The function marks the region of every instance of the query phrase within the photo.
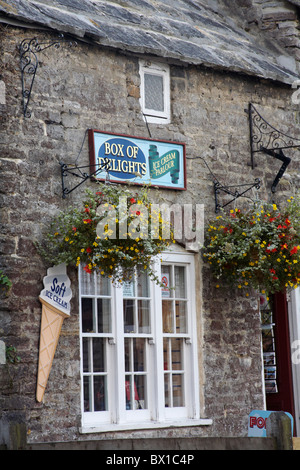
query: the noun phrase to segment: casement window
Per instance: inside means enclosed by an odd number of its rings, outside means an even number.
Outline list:
[[[150,123],[170,123],[170,76],[169,67],[166,65],[144,61],[140,61],[140,76],[141,80],[140,95],[140,101],[142,112],[146,121]]]
[[[156,261],[156,271],[167,287],[163,288],[149,279],[144,272],[138,269],[133,280],[119,287],[112,285],[109,280],[95,274],[88,274],[80,268],[79,274],[82,396],[82,432],[130,429],[164,426],[168,423],[182,425],[201,424],[199,413],[199,390],[197,348],[197,326],[195,306],[195,289],[194,256],[189,254],[179,254],[171,253],[163,255],[162,260]]]

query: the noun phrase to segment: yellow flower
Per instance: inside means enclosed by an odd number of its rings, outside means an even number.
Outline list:
[[[275,204],[273,204],[273,210],[277,210],[277,205]]]

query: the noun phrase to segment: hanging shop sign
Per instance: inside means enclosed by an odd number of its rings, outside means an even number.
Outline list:
[[[120,135],[93,130],[89,130],[90,159],[91,171],[97,171],[97,179],[102,181],[106,179],[107,171],[111,182],[123,182],[130,181],[139,184],[149,184],[164,188],[180,190],[186,189],[185,145],[177,142],[152,140],[125,135]],[[103,169],[107,162],[107,170]]]
[[[39,359],[37,385],[36,397],[37,401],[41,402],[43,398],[48,379],[60,334],[61,329],[64,319],[70,317],[70,301],[72,296],[72,292],[70,286],[70,280],[67,275],[66,270],[66,266],[64,263],[48,269],[47,274],[43,279],[44,287],[40,294],[39,298],[42,305],[42,313],[40,334]]]

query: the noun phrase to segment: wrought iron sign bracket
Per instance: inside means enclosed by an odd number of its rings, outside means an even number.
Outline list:
[[[69,194],[89,179],[93,180],[97,173],[105,170],[108,176],[109,162],[107,158],[105,162],[101,166],[97,165],[97,170],[89,174],[81,171],[81,170],[86,168],[90,168],[90,165],[86,166],[69,165],[62,162],[60,162],[61,170],[62,194],[62,198],[65,199],[68,194]],[[81,179],[81,181],[70,189],[67,188],[65,184],[65,178],[69,175],[71,175]],[[109,180],[107,175],[107,181]]]
[[[254,157],[257,152],[262,152],[275,158],[282,161],[282,165],[277,174],[272,184],[271,189],[272,193],[276,192],[276,188],[286,169],[291,161],[291,158],[287,157],[283,152],[283,149],[287,149],[292,148],[300,150],[300,140],[292,137],[278,130],[271,125],[261,116],[252,103],[249,103],[248,112],[249,116],[251,161],[252,170],[255,166]]]
[[[224,186],[216,180],[214,182],[215,204],[215,212],[218,213],[220,209],[225,207],[233,202],[238,198],[243,196],[249,191],[253,188],[260,189],[260,179],[257,178],[253,183],[228,186]],[[219,202],[218,196],[221,191],[229,195],[233,198],[222,206]],[[242,188],[239,191],[238,188]]]
[[[38,54],[51,47],[58,49],[60,48],[62,42],[68,43],[69,47],[78,45],[75,41],[65,40],[63,34],[60,34],[56,40],[39,41],[37,37],[30,39],[24,39],[19,46],[21,75],[22,87],[22,97],[23,113],[25,118],[31,118],[31,111],[28,109],[34,82],[39,64],[38,58]]]

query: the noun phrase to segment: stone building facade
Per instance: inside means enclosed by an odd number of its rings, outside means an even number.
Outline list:
[[[235,44],[230,52],[233,65],[224,59],[220,47],[219,64],[175,54],[165,49],[159,54],[150,47],[126,46],[122,38],[100,42],[95,32],[82,36],[79,27],[60,19],[66,11],[81,18],[78,5],[69,6],[69,2],[42,2],[44,20],[28,20],[28,12],[21,1],[0,2],[1,21],[0,120],[0,194],[1,206],[0,265],[13,283],[8,296],[2,295],[0,309],[0,341],[15,348],[20,359],[0,365],[0,421],[4,428],[9,422],[26,425],[27,443],[135,438],[246,436],[248,416],[252,409],[265,409],[260,318],[256,294],[246,298],[238,292],[219,289],[200,253],[195,253],[197,287],[193,292],[196,304],[199,393],[200,423],[196,425],[158,426],[108,430],[91,432],[82,429],[79,298],[77,272],[74,268],[67,269],[72,286],[71,316],[64,322],[43,401],[38,403],[35,397],[37,375],[41,309],[39,297],[48,267],[37,252],[35,242],[40,240],[47,224],[58,211],[81,202],[84,191],[84,185],[63,199],[60,162],[73,163],[79,158],[82,165],[90,164],[86,129],[98,129],[104,132],[149,138],[149,129],[154,139],[186,143],[186,191],[160,190],[170,204],[204,204],[206,221],[216,214],[212,174],[225,184],[243,184],[261,178],[259,196],[264,199],[280,200],[299,189],[299,154],[292,150],[292,162],[281,180],[276,193],[271,195],[270,187],[281,164],[266,156],[257,157],[255,167],[251,168],[248,104],[253,103],[268,122],[288,134],[299,138],[299,105],[292,103],[292,84],[298,77],[298,52],[287,52],[288,38],[296,38],[294,25],[300,20],[296,2],[243,2],[246,14],[250,3],[253,16],[236,18],[228,1],[228,12],[217,2],[212,2],[211,23],[217,16],[221,24],[226,23],[228,44],[239,30],[248,35],[252,28],[260,28],[259,36],[266,40],[261,47],[261,70],[244,66],[248,54],[233,55],[242,44]],[[166,124],[146,123],[141,112],[139,63],[141,59],[170,66],[171,120]],[[61,48],[50,47],[38,54],[39,63],[30,100],[31,118],[23,115],[19,46],[24,39],[37,37],[39,42],[57,40],[58,24],[76,45],[61,41]],[[134,2],[98,2],[112,24],[118,25],[117,7],[127,9],[128,15],[141,12]],[[265,16],[253,18],[258,7],[263,12],[270,3],[278,27],[272,37],[281,58],[275,66],[274,43],[271,48],[270,59],[266,59],[271,20]],[[201,33],[210,35],[215,47],[214,54],[218,57],[218,30],[214,35],[207,20],[207,29],[201,24]],[[208,12],[201,2],[186,2],[191,14]],[[291,17],[276,17],[275,5],[290,12]],[[291,33],[278,40],[284,23]],[[162,14],[172,16],[165,1],[165,8],[160,5]],[[52,5],[59,18],[52,18],[48,10]],[[155,2],[145,2],[145,12]],[[95,184],[87,181],[86,185],[94,190]],[[35,2],[30,2],[28,7],[36,8]],[[250,196],[255,197],[257,190],[253,189]],[[181,29],[186,24],[180,19]]]

